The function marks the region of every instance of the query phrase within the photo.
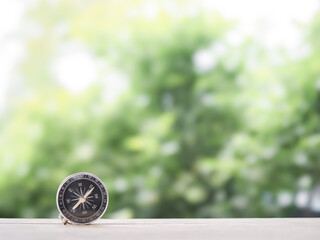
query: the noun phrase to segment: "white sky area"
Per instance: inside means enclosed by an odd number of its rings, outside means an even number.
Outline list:
[[[61,46],[58,52],[58,56],[55,60],[52,66],[52,73],[62,86],[63,86],[69,90],[69,92],[76,94],[80,93],[84,91],[94,83],[98,76],[98,71],[96,61],[94,57],[85,47],[80,44],[74,43],[66,43]],[[76,78],[76,82],[72,81]]]
[[[236,19],[239,23],[239,27],[234,35],[231,34],[230,39],[236,46],[241,40],[241,35],[248,34],[256,34],[257,39],[264,44],[266,48],[271,48],[282,45],[293,49],[299,42],[299,31],[292,25],[293,21],[300,22],[308,22],[317,10],[319,12],[320,0],[309,0],[305,1],[299,0],[233,0],[204,0],[202,1],[189,1],[189,3],[218,11],[223,16],[228,19]],[[24,19],[24,14],[32,4],[36,4],[38,1],[9,0],[11,1],[1,1],[0,14],[0,113],[6,108],[8,96],[8,89],[10,84],[14,82],[17,77],[18,68],[17,67],[24,55],[24,47],[23,43],[24,39],[19,35]],[[52,73],[61,85],[67,89],[70,93],[77,94],[83,92],[95,82],[99,76],[99,61],[85,48],[77,45],[69,47],[66,45],[61,48],[52,67]],[[107,85],[113,91],[107,91],[106,95],[112,100],[116,98],[117,92],[119,93],[126,87],[125,78],[121,73],[113,72],[106,76]],[[201,53],[195,56],[195,58],[201,66],[203,71],[216,63],[206,58],[205,53]],[[263,20],[267,27],[266,33],[257,32],[256,23]],[[148,19],[156,12],[150,0],[145,17]],[[167,2],[169,7],[173,6],[171,0]],[[173,14],[179,9],[169,9]]]
[[[18,30],[21,23],[24,12],[24,6],[17,1],[11,0],[13,1],[2,1],[0,9],[0,114],[5,107],[7,96],[7,89],[9,84],[13,79],[15,68],[22,54],[22,46],[18,39],[13,37],[13,36]]]

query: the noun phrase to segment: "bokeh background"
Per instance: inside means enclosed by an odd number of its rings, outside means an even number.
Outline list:
[[[97,175],[105,182],[110,194],[110,205],[104,217],[110,218],[215,217],[305,217],[320,216],[320,1],[232,0],[219,1],[147,0],[12,0],[1,2],[0,13],[0,217],[57,217],[55,197],[58,186],[64,178],[75,172],[86,171]]]

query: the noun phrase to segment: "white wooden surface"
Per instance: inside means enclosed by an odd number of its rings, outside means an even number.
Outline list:
[[[112,239],[137,239],[141,240],[148,239],[161,239],[165,240],[174,239],[181,239],[185,240],[192,239],[199,239],[222,240],[229,239],[262,240],[266,239],[287,240],[320,240],[320,218],[300,218],[282,219],[270,218],[268,219],[139,219],[117,220],[107,219],[99,220],[91,225],[63,225],[59,219],[0,219],[0,240],[12,240],[21,239],[28,240],[47,239],[80,240],[85,239],[89,240]]]

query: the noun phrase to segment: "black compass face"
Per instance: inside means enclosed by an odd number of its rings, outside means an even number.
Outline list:
[[[88,223],[93,221],[97,219],[102,216],[105,211],[107,207],[108,201],[108,194],[106,189],[103,183],[100,179],[93,175],[88,173],[76,173],[64,180],[59,189],[57,195],[57,204],[59,209],[63,216],[72,222],[79,223]]]

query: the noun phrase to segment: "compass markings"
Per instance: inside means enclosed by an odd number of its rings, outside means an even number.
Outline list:
[[[78,194],[82,196],[82,195],[78,189],[76,188],[75,190]]]
[[[73,191],[73,195],[74,193],[77,197],[81,197],[79,194]]]

